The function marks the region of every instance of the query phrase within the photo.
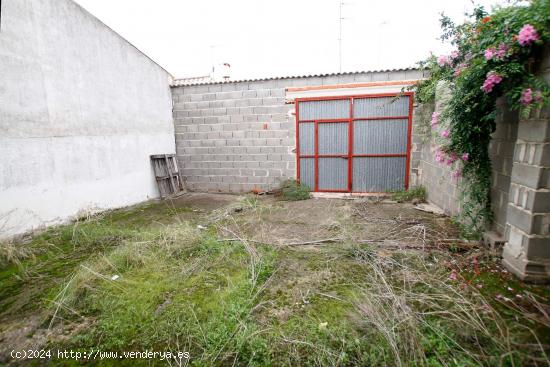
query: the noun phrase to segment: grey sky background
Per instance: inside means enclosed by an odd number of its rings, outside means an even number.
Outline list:
[[[140,49],[177,77],[208,75],[212,65],[227,62],[231,64],[232,79],[339,72],[338,42],[339,32],[339,0],[81,0],[75,0],[81,5]],[[442,11],[456,21],[463,21],[465,11],[471,11],[474,6],[471,0],[344,0],[342,36],[342,71],[361,71],[412,66],[431,52],[438,54],[450,52],[450,48],[437,39],[440,34],[439,19]],[[506,4],[507,0],[477,0],[475,4],[480,4],[489,9],[496,4]]]

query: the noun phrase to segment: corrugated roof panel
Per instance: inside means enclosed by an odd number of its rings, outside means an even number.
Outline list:
[[[171,86],[174,87],[185,86],[200,85],[221,84],[225,84],[247,82],[251,82],[275,80],[289,79],[300,78],[323,77],[357,74],[371,73],[388,72],[409,71],[418,70],[418,68],[412,67],[407,68],[385,69],[375,70],[359,71],[335,73],[314,74],[306,75],[296,75],[273,77],[260,78],[244,79],[233,80],[215,81],[193,81],[194,78],[185,78],[175,79]]]

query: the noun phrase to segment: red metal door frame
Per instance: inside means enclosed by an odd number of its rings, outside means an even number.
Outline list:
[[[352,182],[353,178],[353,157],[406,157],[405,188],[408,191],[409,185],[411,146],[413,103],[414,96],[413,92],[399,93],[366,94],[358,95],[323,97],[301,98],[295,98],[296,120],[296,154],[297,180],[300,181],[300,158],[314,158],[314,192],[353,192]],[[376,120],[388,120],[391,119],[408,119],[407,132],[407,145],[405,154],[353,154],[353,125],[354,121]],[[409,96],[409,106],[408,115],[404,116],[393,116],[362,118],[354,118],[353,113],[354,99],[363,98],[397,97],[398,96]],[[348,123],[348,154],[319,154],[318,145],[318,129],[319,123]],[[301,102],[335,100],[340,100],[343,99],[348,99],[350,103],[349,110],[349,118],[330,119],[300,120],[299,105]],[[348,159],[348,181],[346,190],[330,189],[325,189],[319,190],[318,182],[319,180],[319,171],[318,166],[319,158],[330,158],[339,157]],[[299,127],[299,123],[314,123],[314,155],[301,155],[300,150]]]

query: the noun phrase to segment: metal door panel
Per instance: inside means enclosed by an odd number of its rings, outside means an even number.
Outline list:
[[[384,192],[394,190],[401,190],[405,188],[406,157],[355,157],[353,160],[353,192]]]
[[[393,116],[408,116],[409,112],[409,96],[399,97],[400,98],[390,97],[366,98],[360,98],[354,99],[353,108],[354,118],[367,118]]]
[[[299,112],[301,120],[337,119],[349,118],[350,110],[350,101],[347,99],[343,99],[339,100],[333,100],[315,101],[301,102],[299,106]]]
[[[353,146],[354,154],[406,154],[407,148],[407,144],[408,120],[404,119],[391,119],[387,120],[364,120],[354,121]]]
[[[318,167],[319,171],[318,178],[319,190],[336,190],[347,191],[348,187],[348,159],[342,158],[319,158]]]
[[[314,190],[315,184],[315,170],[314,172],[315,164],[315,158],[300,158],[300,183],[308,186],[312,190]]]
[[[299,123],[299,147],[301,155],[314,155],[315,134],[314,127],[314,123]]]
[[[349,123],[318,123],[318,134],[319,154],[333,155],[336,154],[348,154],[349,127]]]

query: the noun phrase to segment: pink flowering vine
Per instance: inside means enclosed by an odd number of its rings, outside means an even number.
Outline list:
[[[522,46],[527,46],[538,40],[539,40],[539,36],[536,30],[533,26],[529,24],[525,24],[521,29],[519,33],[518,40],[519,44]]]
[[[468,162],[469,160],[469,153],[463,153],[462,157],[461,158],[464,162]]]
[[[462,174],[462,170],[460,169],[455,170],[452,174],[452,178],[456,180],[456,179],[460,178]]]
[[[434,158],[436,162],[441,163],[445,160],[445,153],[443,151],[439,150],[437,150]]]
[[[508,51],[508,50],[507,46],[503,43],[502,42],[499,46],[499,47],[495,52],[495,57],[498,59],[503,59],[506,55]]]
[[[440,114],[439,112],[435,112],[432,114],[431,125],[433,127],[439,124],[439,118]]]
[[[449,60],[447,56],[443,55],[439,56],[437,63],[438,61],[439,66],[443,67],[448,64]]]
[[[508,51],[508,50],[507,46],[503,43],[501,43],[498,48],[492,47],[485,50],[484,55],[486,60],[496,59],[499,60],[503,59],[506,55]]]
[[[459,52],[456,50],[455,50],[451,52],[450,57],[450,61],[452,61],[456,60],[459,56]]]
[[[503,79],[500,75],[493,71],[492,71],[487,74],[487,75],[486,79],[483,84],[484,85],[480,88],[486,93],[490,93],[496,85],[500,83]]]
[[[461,74],[467,66],[467,64],[463,63],[461,63],[457,65],[454,72],[454,76],[457,77],[461,75]]]
[[[458,158],[456,154],[455,153],[451,153],[447,161],[447,165],[451,165],[456,161],[457,161]]]
[[[532,89],[531,88],[527,88],[522,91],[520,101],[522,105],[526,106],[530,104],[534,101],[539,103],[542,99],[542,95],[541,91],[538,90],[533,93]]]
[[[450,132],[448,130],[444,130],[441,134],[442,137],[444,138],[448,138],[450,136]]]
[[[529,88],[523,90],[521,95],[520,102],[525,106],[530,104],[533,100],[533,94],[531,89]]]

